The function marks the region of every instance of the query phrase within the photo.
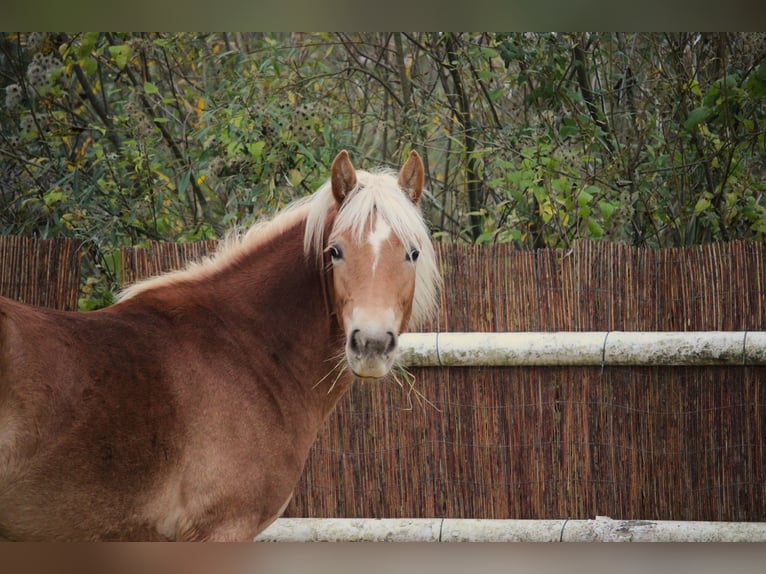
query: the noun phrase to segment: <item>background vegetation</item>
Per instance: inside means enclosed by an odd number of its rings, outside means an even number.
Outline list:
[[[436,239],[477,242],[513,241],[521,248],[566,247],[579,238],[602,238],[638,246],[677,246],[742,238],[763,239],[766,234],[766,136],[766,34],[479,33],[249,34],[0,33],[0,233],[77,237],[85,245],[83,309],[110,303],[119,268],[118,247],[153,240],[187,241],[215,237],[232,225],[247,225],[320,186],[337,151],[348,148],[357,166],[398,165],[412,146],[426,159],[429,189],[425,207]]]

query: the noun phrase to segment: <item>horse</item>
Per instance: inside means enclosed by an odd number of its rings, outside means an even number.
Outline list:
[[[398,173],[386,170],[356,171],[344,149],[332,162],[329,180],[317,190],[247,230],[222,240],[212,256],[178,270],[127,286],[114,305],[92,312],[68,312],[34,307],[0,297],[0,537],[9,540],[77,541],[120,540],[242,541],[252,539],[285,511],[319,428],[354,381],[377,381],[389,378],[397,356],[399,334],[429,319],[437,309],[441,280],[429,231],[419,205],[424,186],[424,166],[417,152],[411,152]]]

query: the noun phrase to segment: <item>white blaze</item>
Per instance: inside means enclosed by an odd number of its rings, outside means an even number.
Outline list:
[[[373,250],[373,258],[372,271],[374,275],[379,260],[382,244],[389,239],[392,230],[385,220],[379,217],[376,220],[375,229],[370,234],[368,240]]]

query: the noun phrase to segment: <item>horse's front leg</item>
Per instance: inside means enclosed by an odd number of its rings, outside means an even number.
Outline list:
[[[270,525],[278,518],[282,515],[293,497],[292,491],[275,515],[265,517],[258,515],[243,515],[235,516],[224,520],[212,527],[208,533],[202,536],[203,539],[209,541],[229,542],[236,541],[253,541],[256,536]]]

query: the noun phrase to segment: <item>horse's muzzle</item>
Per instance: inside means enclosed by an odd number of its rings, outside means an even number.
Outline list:
[[[397,336],[394,332],[385,330],[377,331],[372,331],[360,329],[354,329],[347,337],[346,354],[349,366],[356,377],[376,379],[384,377],[389,373],[393,365],[397,350]]]

